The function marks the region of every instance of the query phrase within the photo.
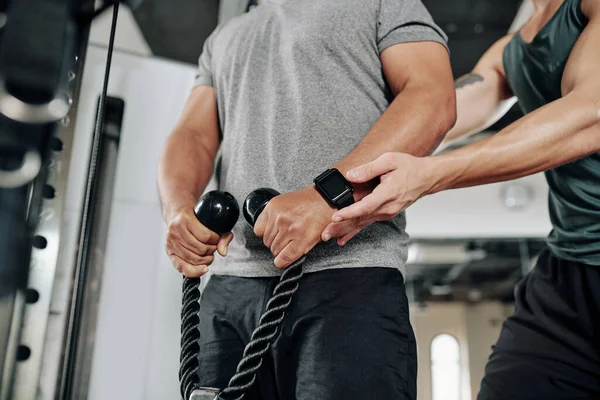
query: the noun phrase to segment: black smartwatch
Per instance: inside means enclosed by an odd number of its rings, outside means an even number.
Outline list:
[[[353,193],[354,189],[350,183],[346,179],[341,172],[334,168],[332,168],[325,171],[313,180],[315,186],[318,191],[330,205],[338,209],[346,207],[354,203]]]

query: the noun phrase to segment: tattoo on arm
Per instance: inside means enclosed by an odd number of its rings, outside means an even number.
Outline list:
[[[455,89],[460,89],[464,87],[478,82],[482,82],[484,79],[481,75],[477,74],[468,74],[456,80],[455,85]]]

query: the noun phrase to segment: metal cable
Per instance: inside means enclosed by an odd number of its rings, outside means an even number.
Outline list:
[[[256,328],[252,333],[250,342],[245,347],[242,360],[238,364],[235,375],[231,379],[227,387],[218,395],[217,399],[224,400],[241,400],[256,380],[256,373],[262,365],[263,357],[267,353],[278,330],[281,326],[287,310],[292,301],[293,296],[299,286],[299,282],[303,274],[304,256],[285,269],[268,302]],[[184,278],[182,299],[181,330],[181,348],[179,377],[180,381],[180,392],[184,400],[188,400],[191,394],[199,385],[199,378],[198,374],[199,364],[198,360],[200,333],[198,329],[200,302],[200,279],[194,279]]]

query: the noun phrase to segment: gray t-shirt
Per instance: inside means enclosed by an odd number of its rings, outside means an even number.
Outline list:
[[[219,187],[233,194],[241,205],[249,192],[261,187],[271,187],[282,193],[297,190],[310,185],[315,177],[351,152],[356,147],[389,105],[393,98],[385,81],[379,54],[390,46],[406,42],[435,41],[446,45],[446,36],[435,24],[420,0],[266,0],[262,5],[218,27],[207,40],[200,58],[196,85],[212,85],[215,89],[223,140],[221,145],[222,159]],[[318,244],[308,255],[304,271],[311,272],[333,268],[384,267],[403,269],[407,255],[408,236],[405,231],[405,215],[401,214],[393,220],[370,225],[344,246],[339,248],[335,240]],[[282,272],[274,267],[272,254],[241,217],[233,231],[234,239],[225,258],[217,257],[210,270],[216,274],[250,277],[275,276]]]

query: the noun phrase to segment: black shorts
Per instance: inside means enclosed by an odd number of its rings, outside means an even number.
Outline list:
[[[402,275],[398,270],[386,268],[355,268],[330,270],[307,274],[302,279],[280,331],[257,376],[257,382],[245,400],[412,400],[416,398],[416,344],[409,318],[408,304]],[[213,276],[208,283],[201,300],[200,321],[201,339],[199,357],[200,362],[199,377],[201,386],[223,389],[233,375],[242,353],[277,282],[278,278],[245,278],[222,276]]]
[[[499,339],[487,364],[478,400],[559,400],[600,399],[600,268],[558,259],[544,251],[539,257],[536,267],[516,288],[515,313],[504,323]]]

